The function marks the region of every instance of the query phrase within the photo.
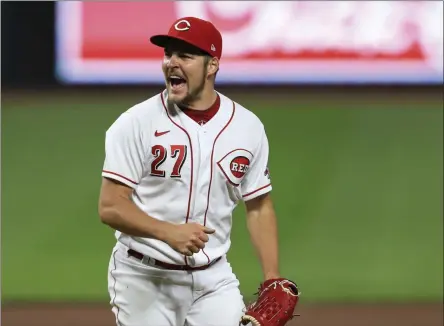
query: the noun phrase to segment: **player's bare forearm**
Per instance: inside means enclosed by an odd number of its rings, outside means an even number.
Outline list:
[[[163,241],[166,226],[166,222],[155,219],[149,216],[140,210],[139,210],[137,206],[129,200],[122,199],[121,201],[110,206],[103,208],[100,214],[104,223],[117,230],[129,235],[133,236],[158,239]]]
[[[158,239],[164,241],[170,223],[158,220],[149,216],[137,207],[130,198],[131,189],[123,185],[119,185],[110,180],[104,179],[100,196],[99,205],[99,214],[102,222],[114,229],[133,236]]]
[[[246,202],[247,214],[247,225],[250,235],[252,243],[255,249],[261,264],[265,280],[279,277],[278,244],[278,235],[276,217],[271,199],[269,195],[263,195]]]

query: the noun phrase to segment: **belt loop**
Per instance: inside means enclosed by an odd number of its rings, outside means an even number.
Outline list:
[[[151,258],[147,256],[143,256],[142,261],[141,259],[142,264],[150,266],[151,264],[152,266],[151,262]]]

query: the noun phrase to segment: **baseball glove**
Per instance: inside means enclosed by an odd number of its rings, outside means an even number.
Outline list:
[[[293,314],[299,299],[300,294],[297,285],[293,282],[284,278],[277,278],[268,280],[262,283],[259,288],[257,300],[246,307],[246,312],[242,317],[239,325],[246,325],[249,323],[254,326],[283,326],[296,315]]]

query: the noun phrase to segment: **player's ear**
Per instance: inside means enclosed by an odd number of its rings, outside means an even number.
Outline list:
[[[219,60],[215,57],[213,57],[209,59],[207,65],[207,76],[215,75],[219,69]]]

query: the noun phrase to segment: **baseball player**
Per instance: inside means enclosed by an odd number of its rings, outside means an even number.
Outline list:
[[[239,283],[226,257],[230,244],[233,210],[239,201],[245,201],[248,229],[263,270],[264,281],[279,278],[277,232],[275,215],[269,193],[272,188],[267,166],[269,146],[263,123],[251,112],[214,89],[222,53],[222,36],[212,23],[193,17],[185,17],[174,22],[166,35],[157,35],[150,38],[152,43],[165,49],[162,67],[167,88],[159,94],[135,105],[119,116],[106,132],[105,143],[105,155],[99,201],[99,214],[102,222],[114,229],[117,241],[110,259],[108,277],[108,289],[117,325],[122,326],[217,326],[238,325],[246,310],[239,288]]]

